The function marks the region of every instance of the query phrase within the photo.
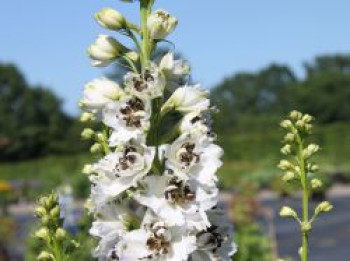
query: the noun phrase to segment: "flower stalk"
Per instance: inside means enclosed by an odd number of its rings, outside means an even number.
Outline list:
[[[314,189],[318,188],[323,185],[320,179],[314,177],[319,168],[311,159],[319,151],[319,146],[315,144],[306,145],[307,139],[311,134],[313,126],[312,125],[313,118],[307,114],[303,114],[297,111],[291,111],[289,118],[281,122],[281,127],[288,131],[284,138],[284,145],[281,150],[281,153],[291,158],[291,161],[285,159],[281,160],[278,166],[281,170],[286,171],[282,179],[286,182],[296,182],[300,187],[302,191],[302,213],[300,219],[298,215],[292,208],[284,206],[279,213],[283,217],[289,217],[294,219],[299,222],[302,240],[302,245],[299,252],[302,261],[308,261],[309,257],[309,236],[312,229],[312,225],[319,213],[324,212],[329,212],[333,207],[327,202],[323,202],[314,210],[314,214],[310,220],[309,215],[309,202],[310,196]],[[320,209],[325,210],[320,212]]]

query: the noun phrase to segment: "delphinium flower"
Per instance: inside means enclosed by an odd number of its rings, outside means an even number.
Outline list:
[[[151,11],[155,0],[123,1],[126,2],[138,2],[140,6],[141,20],[140,26],[129,21],[119,12],[111,8],[104,8],[94,16],[98,24],[114,32],[129,37],[135,46],[130,48],[121,44],[116,37],[103,35],[98,37],[88,50],[93,66],[105,66],[122,61],[129,69],[124,76],[123,84],[119,84],[107,78],[96,79],[86,84],[80,105],[83,112],[81,118],[82,122],[95,122],[101,129],[86,128],[82,133],[82,138],[92,140],[91,152],[99,158],[94,162],[86,165],[83,170],[91,182],[91,194],[86,205],[94,220],[89,233],[99,241],[93,255],[100,260],[134,261],[138,260],[177,261],[198,260],[229,261],[236,250],[233,240],[231,223],[225,215],[225,211],[218,207],[217,169],[222,165],[221,157],[224,151],[214,142],[216,137],[211,128],[211,107],[208,92],[200,87],[189,82],[190,67],[186,61],[174,58],[174,54],[170,52],[157,60],[151,60],[152,54],[157,48],[158,43],[162,41],[175,30],[179,20],[165,10]],[[167,124],[174,114],[180,115],[180,120]]]
[[[309,200],[311,192],[322,186],[322,182],[316,175],[319,169],[318,165],[312,160],[315,155],[320,149],[319,145],[311,143],[312,144],[307,144],[307,138],[311,135],[313,126],[312,123],[313,117],[308,114],[303,114],[297,111],[292,111],[289,116],[289,118],[281,122],[281,127],[287,131],[283,141],[284,145],[281,149],[282,154],[291,158],[281,160],[278,167],[285,172],[282,178],[284,182],[293,182],[298,184],[302,191],[302,213],[300,218],[296,211],[287,206],[282,207],[280,214],[283,217],[295,219],[299,224],[302,237],[302,245],[299,252],[302,261],[308,261],[309,251],[309,235],[312,229],[313,223],[319,214],[331,211],[333,207],[328,201],[321,202],[314,210],[314,214],[310,219],[309,214]]]

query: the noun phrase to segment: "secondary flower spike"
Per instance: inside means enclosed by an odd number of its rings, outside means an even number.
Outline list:
[[[212,129],[211,107],[208,92],[196,84],[189,83],[191,69],[187,61],[176,58],[172,52],[165,53],[156,59],[151,59],[157,48],[157,44],[168,36],[175,28],[179,21],[163,9],[152,12],[154,0],[122,1],[140,3],[141,25],[126,21],[122,14],[110,8],[103,9],[95,15],[98,23],[104,27],[129,38],[134,46],[127,47],[118,42],[114,36],[101,35],[89,48],[89,55],[94,66],[106,66],[113,63],[123,67],[123,75],[116,81],[105,77],[96,79],[86,84],[80,104],[82,111],[81,121],[90,124],[81,133],[82,138],[91,142],[91,151],[97,158],[94,162],[84,165],[83,172],[91,182],[91,192],[86,206],[94,220],[89,234],[98,240],[92,255],[100,261],[134,261],[138,260],[159,261],[230,261],[236,249],[233,239],[233,227],[224,210],[217,205],[219,196],[217,170],[221,167],[223,151],[221,147],[215,144],[216,136]]]

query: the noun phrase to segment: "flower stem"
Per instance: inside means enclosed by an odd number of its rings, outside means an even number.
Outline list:
[[[301,138],[299,134],[297,138],[298,142],[298,159],[300,167],[300,175],[302,187],[302,201],[303,221],[301,225],[302,226],[309,223],[309,195],[307,179],[306,164],[305,159],[303,155],[304,146]],[[308,245],[308,238],[309,232],[306,228],[306,230],[302,228],[301,230],[302,234],[302,243],[301,260],[304,261],[308,261],[308,250],[309,252]]]
[[[150,59],[150,50],[149,45],[150,47],[150,42],[149,33],[147,25],[147,21],[150,11],[150,9],[149,0],[140,0],[141,21],[142,41],[141,48],[142,46],[142,48],[141,62],[143,70],[146,67]]]

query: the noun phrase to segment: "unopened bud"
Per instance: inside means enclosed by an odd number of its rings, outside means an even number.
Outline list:
[[[35,233],[35,237],[36,237],[42,240],[46,240],[45,241],[49,239],[49,233],[48,229],[43,227],[44,228],[41,228],[37,231]]]
[[[323,185],[322,181],[318,179],[314,178],[316,179],[312,179],[311,182],[311,186],[313,189],[317,189],[322,187]]]
[[[319,166],[316,164],[310,164],[309,169],[311,172],[315,172],[319,171]]]
[[[291,133],[287,133],[284,138],[284,141],[287,142],[293,142],[295,139],[295,134]]]
[[[36,208],[34,212],[37,217],[42,217],[47,213],[45,208],[40,206]]]
[[[281,127],[287,129],[289,129],[293,127],[293,125],[291,121],[289,120],[283,120],[280,124]]]
[[[282,179],[284,182],[288,182],[295,179],[296,178],[296,174],[294,172],[290,171],[286,172],[283,176]]]
[[[285,160],[281,160],[278,166],[278,168],[280,168],[282,170],[287,170],[292,168],[293,166],[289,161]]]
[[[313,119],[314,118],[310,115],[309,114],[305,114],[302,118],[303,121],[307,123],[310,123]]]
[[[320,213],[325,212],[323,213],[330,212],[333,208],[333,206],[327,201],[323,201],[325,202],[322,202],[317,206],[315,210],[315,214],[318,215]]]
[[[311,231],[312,227],[310,222],[303,222],[301,225],[301,230],[303,233],[307,233]]]
[[[280,215],[281,217],[292,218],[297,218],[297,214],[292,208],[285,206],[280,210]]]
[[[55,236],[57,240],[61,241],[65,239],[67,235],[67,234],[66,230],[62,229],[63,228],[58,228],[55,233]]]
[[[90,152],[94,154],[97,153],[101,152],[102,150],[102,145],[97,143],[96,143],[92,145],[90,149]]]
[[[95,132],[90,128],[86,128],[82,131],[81,136],[82,138],[87,140],[92,138]]]
[[[85,112],[81,114],[80,119],[81,122],[88,122],[92,120],[93,120],[94,116],[92,113]]]
[[[157,10],[148,17],[147,24],[148,29],[150,33],[151,38],[154,39],[163,39],[169,35],[176,27],[178,23],[178,20],[167,12],[161,9]]]
[[[298,111],[294,110],[290,113],[290,118],[294,120],[298,120],[302,118],[302,113]]]
[[[40,261],[50,261],[54,260],[54,256],[51,254],[45,251],[43,251],[38,255],[37,260]]]
[[[117,11],[111,8],[103,8],[103,9],[96,13],[95,16],[96,21],[102,26],[108,29],[118,31],[126,27],[126,21],[123,15]]]
[[[310,144],[305,150],[304,148],[303,155],[305,158],[309,158],[314,155],[314,154],[318,152],[319,148],[320,148],[319,145],[314,144]]]
[[[54,219],[58,218],[60,215],[60,208],[58,205],[54,207],[50,212],[50,217]]]
[[[291,154],[291,145],[290,144],[286,144],[285,146],[281,148],[281,153],[285,155],[287,155]]]
[[[88,164],[84,165],[84,166],[82,170],[82,173],[88,175],[92,174],[94,171],[93,165],[89,164]]]

